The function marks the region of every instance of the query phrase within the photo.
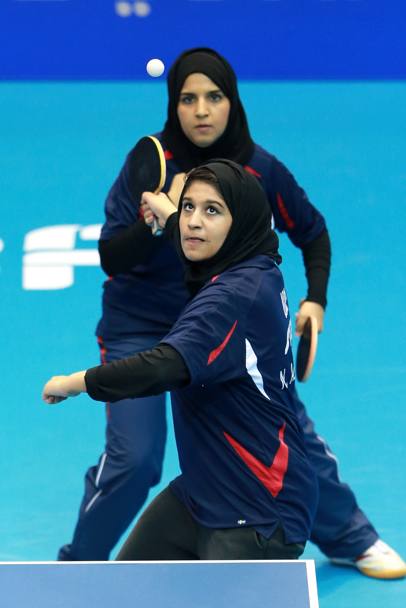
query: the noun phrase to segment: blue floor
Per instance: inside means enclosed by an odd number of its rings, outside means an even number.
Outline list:
[[[75,225],[75,249],[93,252],[97,243],[78,230],[103,222],[103,200],[127,152],[139,136],[157,130],[163,123],[167,106],[163,83],[104,84],[52,83],[0,84],[0,181],[2,220],[0,227],[0,281],[2,318],[0,440],[0,561],[54,560],[58,546],[70,539],[83,486],[83,474],[88,465],[94,464],[103,446],[104,408],[82,396],[56,408],[45,407],[40,400],[41,387],[51,374],[66,373],[94,365],[99,359],[93,332],[100,313],[102,271],[91,263],[73,268],[73,285],[64,289],[44,290],[23,288],[22,276],[33,276],[23,246],[32,251],[32,241],[24,241],[28,232],[48,226]],[[299,391],[319,429],[340,459],[342,477],[352,485],[363,508],[385,540],[406,556],[405,504],[406,490],[405,404],[406,400],[405,324],[402,307],[406,296],[405,266],[406,180],[406,83],[244,83],[240,86],[254,138],[285,162],[327,219],[333,245],[333,265],[325,330],[322,335],[314,375]],[[308,546],[304,557],[316,559],[321,608],[399,608],[406,605],[406,581],[384,582],[369,580],[352,571],[331,566],[314,546]],[[283,267],[292,308],[306,292],[300,253],[282,236]],[[168,445],[162,486],[177,473],[177,461],[172,433]]]

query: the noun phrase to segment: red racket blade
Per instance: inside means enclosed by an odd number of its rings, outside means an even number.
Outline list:
[[[310,376],[316,356],[318,337],[318,332],[317,321],[315,317],[311,316],[307,320],[304,326],[303,332],[300,339],[297,351],[296,362],[296,376],[298,381],[305,382]]]

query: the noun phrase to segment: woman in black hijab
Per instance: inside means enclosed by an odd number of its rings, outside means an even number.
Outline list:
[[[225,159],[213,159],[210,163],[202,166],[190,173],[180,197],[177,217],[173,216],[171,222],[176,221],[176,228],[171,237],[175,239],[177,248],[185,269],[185,281],[190,293],[194,296],[213,275],[218,275],[231,266],[256,255],[263,254],[268,255],[279,264],[281,260],[278,250],[278,237],[272,229],[272,215],[263,190],[257,181],[239,165]],[[201,174],[206,182],[209,174],[213,174],[213,181],[219,189],[225,201],[233,219],[231,227],[221,248],[214,256],[197,263],[188,259],[181,245],[178,218],[181,214],[185,193],[192,182],[198,180]],[[143,218],[147,221],[153,215],[152,208],[158,211],[160,224],[165,225],[175,208],[165,195],[156,197],[145,192],[144,199],[146,205]],[[148,200],[152,205],[159,203],[159,207],[148,206]]]
[[[219,54],[210,48],[195,48],[182,53],[170,69],[167,80],[168,94],[168,109],[167,120],[162,135],[163,142],[173,155],[181,171],[188,171],[213,158],[227,158],[243,165],[248,163],[254,152],[254,143],[251,138],[245,112],[239,96],[236,75],[229,63]],[[184,133],[179,118],[179,107],[181,92],[188,77],[193,74],[203,74],[213,82],[226,97],[230,104],[230,109],[227,124],[224,133],[210,145],[206,147],[201,147],[193,143]]]
[[[188,283],[196,294],[187,306],[172,329],[155,348],[126,359],[67,376],[54,377],[44,386],[43,399],[51,404],[85,391],[95,400],[114,402],[126,398],[152,395],[163,390],[172,390],[172,402],[181,473],[147,508],[118,555],[118,560],[235,559],[296,559],[302,552],[310,532],[317,501],[317,484],[308,462],[301,429],[295,413],[293,359],[288,337],[291,327],[285,290],[278,266],[277,238],[271,227],[271,215],[265,195],[257,180],[232,161],[218,159],[192,171],[185,184],[177,212],[165,195],[144,194],[144,204],[164,223],[169,215],[168,205],[172,206],[171,221],[176,223],[174,231],[185,262]],[[281,372],[286,380],[281,384]]]

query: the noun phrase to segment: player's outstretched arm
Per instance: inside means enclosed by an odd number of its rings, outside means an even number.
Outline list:
[[[180,388],[188,384],[190,377],[188,369],[181,355],[168,344],[159,344],[150,351],[145,351],[124,359],[115,361],[66,376],[54,376],[45,385],[41,396],[47,405],[59,403],[69,397],[76,396],[81,393],[87,393],[89,397],[97,401],[114,403],[127,398],[141,397],[161,394],[166,391]]]

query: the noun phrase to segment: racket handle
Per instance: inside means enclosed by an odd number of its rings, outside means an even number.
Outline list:
[[[153,222],[151,226],[152,235],[156,237],[160,236],[162,235],[163,231],[159,226],[157,218],[154,218]]]

